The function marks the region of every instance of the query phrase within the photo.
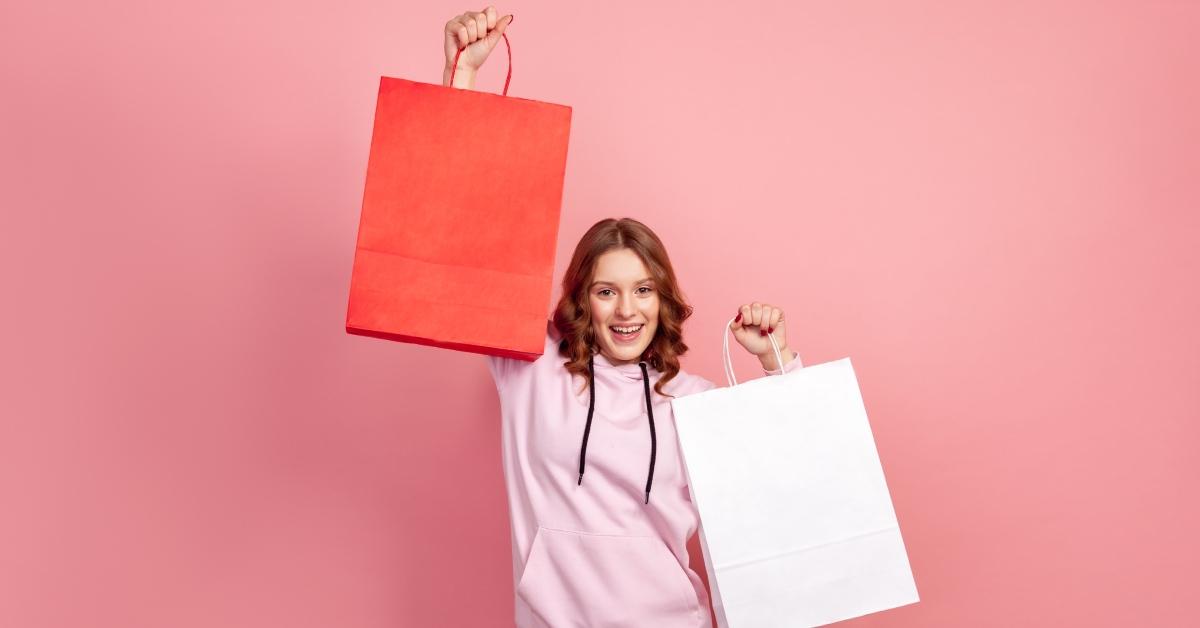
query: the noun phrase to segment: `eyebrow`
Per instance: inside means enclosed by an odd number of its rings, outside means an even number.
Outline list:
[[[616,283],[607,281],[593,281],[589,289],[593,288],[598,285],[617,285]],[[644,278],[635,282],[635,284],[647,283],[648,282],[653,283],[653,278]]]

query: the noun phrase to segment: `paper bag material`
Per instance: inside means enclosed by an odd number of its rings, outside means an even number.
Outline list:
[[[735,628],[819,626],[920,601],[853,368],[848,358],[675,399],[672,404],[691,494],[699,512],[701,543],[719,625]]]
[[[381,76],[352,274],[346,328],[349,333],[532,361],[543,352],[567,153],[571,108],[560,105]]]

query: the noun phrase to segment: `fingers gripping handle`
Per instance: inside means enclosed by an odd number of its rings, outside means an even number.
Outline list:
[[[727,378],[727,382],[730,387],[735,386],[737,382],[732,364],[729,347],[729,337],[732,332],[731,327],[737,318],[731,318],[726,325],[723,335],[723,362]],[[784,364],[780,350],[776,340],[772,334],[768,333],[767,335],[777,360],[776,364],[782,369]]]

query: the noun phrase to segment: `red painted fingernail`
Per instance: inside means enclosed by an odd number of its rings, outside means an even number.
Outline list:
[[[740,311],[735,319],[735,322],[740,321],[742,317],[742,313],[741,315]]]
[[[760,334],[761,336],[765,336],[767,335],[767,331],[763,329],[760,328]]]

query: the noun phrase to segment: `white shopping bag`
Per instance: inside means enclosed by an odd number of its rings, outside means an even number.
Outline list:
[[[701,544],[719,626],[737,628],[819,626],[920,601],[855,376],[849,357],[737,385],[729,358],[728,324],[722,341],[728,386],[676,399],[672,404],[692,498],[699,512]],[[777,358],[783,364],[772,336]]]

